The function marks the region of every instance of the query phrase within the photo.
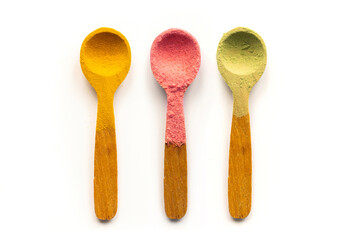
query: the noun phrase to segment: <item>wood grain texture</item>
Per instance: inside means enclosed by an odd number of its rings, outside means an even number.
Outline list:
[[[250,212],[251,208],[251,190],[252,186],[251,182],[252,172],[251,147],[251,143],[250,122],[249,113],[247,115],[240,117],[233,115],[232,124],[230,145],[229,158],[229,166],[228,189],[229,210],[232,217],[234,218],[241,219],[247,217]]]
[[[117,211],[118,196],[117,173],[117,159],[116,142],[114,118],[113,107],[113,96],[106,98],[99,98],[98,106],[97,123],[96,134],[94,168],[94,193],[95,211],[98,218],[102,220],[109,220],[113,218]]]
[[[95,157],[94,170],[94,189],[95,211],[98,218],[102,220],[107,220],[112,219],[115,215],[117,211],[117,159],[116,148],[115,133],[114,129],[104,129],[96,132]]]
[[[168,218],[173,219],[181,219],[185,215],[187,208],[187,161],[186,144],[179,146],[172,143],[165,143],[165,151],[164,174],[164,192],[165,208]]]

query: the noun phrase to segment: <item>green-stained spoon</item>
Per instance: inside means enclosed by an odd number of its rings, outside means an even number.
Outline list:
[[[219,43],[217,51],[217,60],[219,71],[230,88],[233,94],[233,113],[229,157],[229,168],[228,189],[229,209],[230,213],[233,218],[245,218],[249,213],[251,209],[251,180],[252,172],[251,149],[251,142],[250,125],[248,105],[249,93],[260,78],[265,70],[267,58],[265,44],[261,37],[255,32],[247,28],[240,27],[232,30],[224,34]]]

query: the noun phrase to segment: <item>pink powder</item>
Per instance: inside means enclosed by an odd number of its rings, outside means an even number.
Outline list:
[[[154,75],[158,82],[166,90],[168,103],[167,110],[166,135],[166,143],[173,143],[179,146],[186,143],[185,124],[184,118],[183,101],[184,93],[189,85],[193,82],[199,70],[201,60],[199,44],[193,36],[187,32],[179,29],[169,29],[158,36],[154,41],[151,48],[151,67]]]

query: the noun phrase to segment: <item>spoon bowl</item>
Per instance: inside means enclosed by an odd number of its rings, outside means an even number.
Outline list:
[[[158,36],[153,42],[151,50],[151,68],[156,79],[159,83],[166,91],[170,91],[172,89],[180,89],[185,90],[194,80],[199,70],[200,64],[200,49],[196,39],[189,33],[180,29],[169,29]]]
[[[103,85],[116,89],[122,82],[128,74],[131,62],[131,55],[129,43],[125,37],[119,32],[110,28],[99,28],[88,35],[83,42],[81,47],[80,58],[81,67],[84,74],[94,89],[100,90]]]
[[[98,218],[102,220],[108,220],[113,218],[117,211],[117,161],[116,142],[113,104],[114,94],[116,90],[126,76],[129,70],[131,62],[131,53],[128,41],[120,32],[110,28],[99,28],[88,35],[83,42],[80,53],[80,61],[82,70],[85,76],[97,93],[98,103],[96,132],[94,165],[94,193],[95,211]]]
[[[266,48],[263,40],[257,33],[247,28],[238,27],[232,30],[223,35],[222,39],[220,40],[217,52],[217,61],[219,70],[224,79],[231,89],[233,91],[242,88],[247,88],[247,90],[251,90],[255,84],[260,78],[265,68],[267,59],[266,54]]]

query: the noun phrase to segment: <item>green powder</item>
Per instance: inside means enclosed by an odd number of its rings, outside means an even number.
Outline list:
[[[225,34],[223,36],[218,45],[217,56],[218,67],[221,74],[233,93],[234,101],[234,115],[239,117],[248,114],[248,99],[249,93],[261,76],[266,66],[266,50],[264,42],[258,34],[247,28],[236,28]]]

